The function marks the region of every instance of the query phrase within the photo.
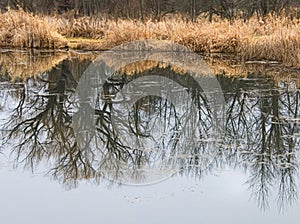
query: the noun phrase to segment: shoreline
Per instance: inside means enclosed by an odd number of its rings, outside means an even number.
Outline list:
[[[270,15],[261,21],[256,18],[251,18],[245,22],[240,19],[229,21],[225,19],[216,18],[211,22],[204,18],[198,18],[196,22],[188,21],[183,21],[177,18],[170,18],[159,22],[149,20],[144,22],[133,20],[105,20],[100,18],[84,17],[67,19],[62,17],[52,16],[33,15],[20,10],[10,10],[0,14],[0,21],[3,27],[0,33],[0,49],[36,49],[63,50],[65,49],[87,51],[105,51],[124,43],[139,40],[145,40],[149,39],[158,40],[167,40],[184,46],[197,53],[204,54],[219,53],[232,55],[242,62],[255,60],[262,61],[276,61],[287,67],[300,68],[300,19],[290,19],[284,16],[276,17]]]

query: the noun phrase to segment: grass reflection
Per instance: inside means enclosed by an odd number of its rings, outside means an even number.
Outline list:
[[[298,160],[300,145],[300,117],[299,104],[300,90],[296,87],[290,88],[292,83],[256,74],[250,74],[242,78],[237,78],[219,75],[218,79],[222,87],[226,101],[225,116],[226,120],[225,131],[217,140],[211,133],[212,123],[212,112],[200,87],[196,85],[188,74],[177,73],[171,68],[157,66],[147,70],[129,75],[116,74],[103,86],[103,92],[99,93],[96,108],[81,107],[84,101],[80,101],[74,94],[80,76],[91,60],[63,60],[53,69],[34,79],[28,79],[18,86],[17,93],[13,91],[6,93],[6,101],[15,102],[13,109],[5,106],[2,110],[9,112],[10,116],[5,123],[6,131],[3,136],[4,143],[12,145],[16,164],[33,169],[40,161],[49,161],[49,175],[69,187],[74,187],[82,180],[90,180],[99,183],[105,177],[117,182],[135,179],[140,182],[145,177],[145,168],[168,168],[178,171],[178,174],[201,178],[217,169],[229,166],[244,170],[248,176],[247,187],[262,209],[267,208],[272,188],[276,188],[279,207],[283,208],[288,204],[292,204],[298,197],[297,179],[299,166]],[[183,123],[184,108],[191,107],[185,99],[178,99],[180,107],[176,107],[165,99],[157,97],[144,97],[137,101],[132,108],[127,109],[118,107],[117,95],[127,83],[138,77],[159,74],[180,83],[191,98],[198,111],[198,117],[190,117]],[[74,119],[79,127],[83,118],[90,115],[92,110],[96,128],[95,132],[82,128],[84,139],[77,138],[72,125]],[[125,140],[114,128],[112,120],[113,112],[116,108],[128,116],[128,124],[117,123],[126,134],[130,130],[132,135]],[[202,165],[204,157],[214,152],[214,158],[204,170]]]

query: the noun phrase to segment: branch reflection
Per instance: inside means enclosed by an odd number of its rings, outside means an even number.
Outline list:
[[[300,145],[300,117],[299,102],[300,92],[298,88],[291,88],[292,83],[276,81],[259,74],[250,74],[245,78],[230,78],[219,74],[218,79],[222,87],[226,101],[226,132],[217,140],[211,133],[213,115],[208,105],[208,100],[201,89],[188,74],[178,74],[169,67],[163,68],[157,67],[130,75],[116,74],[103,86],[103,91],[98,97],[96,108],[81,107],[80,103],[74,94],[80,76],[90,62],[72,62],[65,60],[54,69],[38,78],[30,79],[16,87],[17,91],[5,92],[6,101],[16,102],[13,109],[1,105],[2,111],[6,110],[10,115],[5,124],[6,133],[4,135],[5,145],[12,145],[16,163],[33,169],[42,161],[48,161],[50,176],[69,187],[75,187],[80,180],[90,180],[99,183],[105,177],[118,183],[131,180],[141,183],[143,179],[156,178],[162,169],[168,170],[171,176],[175,170],[178,174],[203,178],[216,169],[228,166],[244,170],[248,176],[247,187],[262,210],[267,208],[273,188],[277,190],[277,199],[279,207],[283,208],[288,204],[292,204],[298,197],[297,179],[299,166],[298,160]],[[177,99],[181,106],[177,107],[165,99],[154,96],[143,97],[135,103],[133,108],[120,108],[120,101],[125,100],[118,95],[124,86],[139,77],[156,74],[167,77],[183,86],[199,112],[197,117],[189,117],[184,124],[182,119],[190,106],[185,99]],[[82,118],[86,116],[93,110],[96,123],[96,132],[89,137],[90,142],[76,140],[72,123],[75,119],[78,126],[82,125]],[[122,120],[112,121],[114,109],[128,114],[128,124],[123,124]],[[203,158],[214,151],[215,157],[203,171]],[[133,134],[125,139],[121,135],[129,132]],[[152,169],[151,177],[144,174]],[[119,131],[115,130],[114,125],[118,125]],[[4,97],[2,88],[0,94]],[[213,149],[211,142],[215,142]],[[80,67],[80,71],[74,69]]]

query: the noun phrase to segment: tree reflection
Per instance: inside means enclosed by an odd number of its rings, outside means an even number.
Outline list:
[[[254,198],[262,209],[267,208],[272,188],[277,189],[277,201],[281,208],[293,203],[298,197],[297,179],[298,171],[298,151],[300,147],[300,133],[299,89],[290,90],[288,83],[275,81],[262,75],[249,74],[247,78],[230,78],[218,75],[226,100],[226,132],[217,141],[210,133],[212,126],[212,112],[208,105],[208,100],[201,89],[188,74],[178,74],[169,68],[156,68],[129,76],[116,74],[103,86],[103,93],[98,93],[95,108],[82,106],[85,101],[79,101],[74,94],[80,75],[88,65],[88,60],[79,66],[77,61],[73,64],[65,60],[56,68],[38,78],[26,81],[24,88],[11,98],[17,103],[5,125],[9,130],[5,138],[6,144],[12,144],[17,164],[22,164],[33,169],[41,161],[48,161],[50,176],[73,188],[81,179],[94,180],[97,184],[104,177],[117,182],[145,178],[145,168],[153,169],[158,163],[159,169],[167,167],[177,171],[181,175],[193,176],[201,178],[218,168],[229,166],[244,170],[250,176],[246,183]],[[118,93],[136,77],[159,74],[175,81],[184,87],[198,111],[197,117],[189,117],[183,124],[184,109],[191,106],[183,99],[178,99],[182,107],[178,108],[167,100],[156,96],[141,97],[131,109],[121,108]],[[83,118],[90,115],[92,110],[95,121],[96,132],[85,129]],[[203,171],[203,159],[212,149],[213,140],[215,157]],[[124,124],[122,119],[118,119],[112,114],[117,110],[128,114],[128,124]],[[76,125],[83,127],[79,136],[73,131],[74,119]],[[73,66],[82,67],[79,72]],[[131,133],[125,139],[122,134]],[[79,138],[88,134],[88,138]],[[118,125],[118,132],[113,125]]]
[[[229,100],[230,104],[227,119],[227,125],[231,138],[237,146],[235,151],[238,157],[238,162],[242,162],[245,170],[250,173],[250,178],[247,183],[251,191],[261,207],[267,208],[270,189],[275,186],[278,190],[278,205],[283,206],[287,203],[293,203],[297,197],[297,188],[296,181],[298,169],[297,152],[299,148],[299,118],[299,90],[294,92],[290,92],[285,88],[277,89],[273,80],[265,81],[260,79],[251,84],[256,87],[252,89],[247,87],[252,80],[242,80],[236,87],[236,92],[233,98]]]

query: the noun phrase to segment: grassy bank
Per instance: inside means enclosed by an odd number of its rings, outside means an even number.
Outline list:
[[[15,10],[10,10],[4,14],[0,14],[0,47],[30,48],[61,48],[67,46],[67,41],[62,35],[57,32],[57,28],[52,25],[42,18],[41,17],[26,13],[22,10],[14,11]]]
[[[179,19],[169,19],[159,22],[148,21],[143,23],[138,21],[121,20],[117,21],[104,21],[99,23],[97,35],[88,38],[100,40],[97,42],[85,41],[80,39],[74,47],[83,49],[94,50],[102,50],[109,49],[125,42],[144,39],[170,40],[183,45],[197,52],[206,53],[223,53],[234,54],[242,60],[273,60],[281,62],[285,65],[290,66],[300,67],[300,22],[297,20],[290,20],[284,17],[278,18],[269,16],[265,21],[258,21],[257,18],[253,18],[246,22],[240,20],[236,20],[232,22],[217,19],[211,23],[205,19],[200,19],[196,22],[185,22]],[[75,35],[71,32],[64,35],[68,37],[81,37]],[[80,34],[85,29],[90,29],[90,26],[83,25]],[[72,31],[74,29],[64,29]],[[103,35],[99,39],[99,34]],[[91,24],[96,24],[92,21]]]
[[[99,18],[63,18],[56,16],[51,17],[47,16],[34,16],[26,13],[20,10],[16,11],[9,10],[7,13],[0,15],[1,28],[0,37],[0,47],[15,47],[60,48],[67,45],[71,48],[75,49],[90,50],[106,50],[126,42],[145,39],[170,40],[183,45],[197,52],[206,53],[219,53],[234,54],[239,60],[266,60],[282,62],[286,66],[291,66],[300,68],[300,20],[291,20],[286,17],[276,17],[268,16],[264,21],[260,21],[256,18],[252,18],[245,22],[239,19],[230,22],[216,18],[211,22],[204,18],[200,18],[195,22],[185,21],[180,18],[166,18],[161,22],[149,21],[142,22],[131,20],[106,20]]]

